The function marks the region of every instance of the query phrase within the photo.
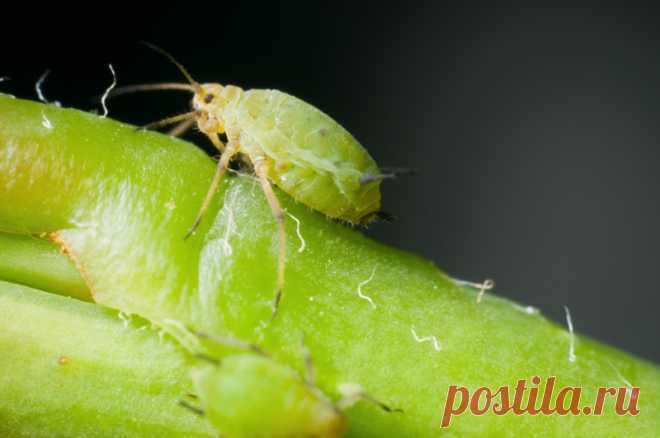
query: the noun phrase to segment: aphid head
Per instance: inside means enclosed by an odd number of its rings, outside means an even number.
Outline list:
[[[224,106],[222,97],[224,88],[222,85],[214,83],[209,83],[200,85],[199,89],[195,91],[192,101],[193,110],[204,112],[213,112],[213,109]]]
[[[192,103],[194,109],[197,111],[217,114],[219,110],[223,109],[240,95],[241,89],[234,86],[225,86],[215,83],[200,84],[199,90],[195,91]]]

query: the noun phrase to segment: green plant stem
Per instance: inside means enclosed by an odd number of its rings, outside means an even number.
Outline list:
[[[0,281],[0,386],[1,390],[0,413],[0,437],[92,437],[107,436],[210,437],[215,435],[206,422],[178,404],[178,400],[191,391],[192,386],[187,371],[190,362],[180,347],[166,337],[162,339],[145,321],[122,322],[116,312],[88,303],[43,292],[23,286]]]
[[[31,235],[6,234],[0,232],[0,279],[7,281],[19,283],[38,289],[44,289],[50,292],[68,296],[87,301],[93,301],[89,291],[72,261],[63,256],[55,245],[50,242]]]
[[[275,224],[258,185],[250,177],[227,177],[197,235],[183,241],[213,174],[214,163],[190,144],[153,133],[137,132],[131,127],[83,113],[0,96],[0,229],[14,233],[46,233],[72,256],[96,302],[168,326],[172,321],[196,330],[258,343],[279,361],[303,370],[302,335],[315,363],[320,389],[337,400],[341,383],[358,383],[376,399],[404,410],[404,414],[387,413],[367,402],[347,410],[348,436],[437,436],[449,385],[480,387],[514,386],[518,379],[557,376],[557,386],[570,385],[582,387],[583,404],[592,403],[598,386],[623,386],[624,379],[641,388],[639,416],[618,417],[607,402],[602,416],[468,415],[454,418],[446,436],[474,436],[545,435],[652,436],[660,426],[660,370],[656,366],[578,335],[575,339],[575,361],[569,361],[569,336],[564,327],[489,293],[478,305],[475,291],[460,287],[426,260],[377,243],[310,210],[278,192],[283,205],[300,223],[300,241],[293,218],[287,220],[287,279],[280,313],[268,324],[274,291],[277,238]],[[0,401],[0,414],[7,411]]]

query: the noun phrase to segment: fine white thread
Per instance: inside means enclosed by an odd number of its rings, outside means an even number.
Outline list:
[[[300,246],[298,249],[298,253],[302,253],[305,249],[306,245],[306,243],[301,233],[300,227],[301,223],[299,219],[287,211],[286,214],[293,219],[296,223],[296,233],[298,237],[300,242]]]
[[[107,64],[110,70],[113,78],[111,85],[107,88],[103,94],[101,99],[101,103],[103,111],[102,118],[106,118],[109,112],[106,103],[106,101],[110,93],[115,87],[117,84],[117,79],[115,71],[112,64]]]
[[[41,102],[46,103],[50,103],[45,97],[42,90],[42,86],[46,78],[50,73],[50,69],[47,69],[38,79],[35,84],[35,90],[38,98]],[[59,107],[60,106],[61,106],[60,102],[56,101],[51,102]]]
[[[42,126],[47,129],[50,130],[54,129],[53,128],[53,124],[52,123],[42,111]]]
[[[427,342],[431,342],[433,346],[433,348],[437,351],[441,351],[441,347],[440,344],[438,340],[435,336],[431,335],[422,337],[419,337],[416,332],[414,326],[411,326],[411,332],[416,342],[420,343]]]
[[[375,274],[376,270],[375,266],[369,278],[358,284],[357,293],[360,298],[369,302],[375,310],[376,306],[372,299],[368,296],[362,293],[362,287],[371,282]]]
[[[574,329],[570,312],[569,308],[565,305],[564,307],[569,334],[569,345],[568,358],[569,362],[576,362],[575,347],[575,340]]]

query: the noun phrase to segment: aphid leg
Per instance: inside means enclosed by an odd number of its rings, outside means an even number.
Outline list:
[[[224,152],[225,148],[225,146],[218,136],[217,132],[216,134],[212,135],[207,135],[210,140],[216,148],[217,149],[222,153]]]
[[[196,406],[195,406],[183,399],[179,399],[178,404],[179,402],[179,405],[189,410],[193,413],[199,416],[204,416],[205,412],[200,408]]]
[[[136,128],[136,130],[142,130],[153,129],[170,125],[191,119],[194,119],[198,116],[196,111],[191,112],[185,113],[170,117]]]
[[[314,387],[316,386],[316,371],[310,351],[305,342],[304,333],[301,339],[301,345],[305,366],[306,375],[305,378],[306,383]]]
[[[282,293],[284,285],[286,238],[284,215],[285,214],[276,196],[268,179],[269,164],[265,161],[264,157],[259,156],[253,159],[255,172],[261,184],[264,193],[270,206],[272,213],[278,224],[279,234],[279,246],[277,272],[276,295],[273,304],[273,310],[271,320],[272,321],[276,315],[282,297]]]
[[[260,355],[267,356],[267,354],[256,345],[251,343],[246,342],[238,339],[225,337],[220,337],[201,332],[193,331],[192,333],[201,338],[210,340],[210,341],[219,345],[228,347],[241,349],[251,351],[255,353]]]
[[[399,408],[393,408],[386,404],[374,398],[365,392],[360,385],[354,384],[341,384],[338,390],[344,395],[336,404],[337,409],[342,411],[352,406],[359,401],[367,401],[374,404],[383,410],[389,413],[392,412],[398,412],[403,413],[404,411]]]
[[[195,123],[195,119],[191,118],[183,121],[178,124],[173,128],[167,132],[168,136],[177,137],[184,135]]]
[[[359,219],[359,223],[365,225],[375,221],[390,223],[394,222],[397,218],[397,217],[389,213],[382,211],[377,211],[368,214]]]
[[[238,146],[233,143],[228,144],[219,161],[217,166],[216,171],[210,186],[195,220],[191,228],[184,238],[184,240],[190,237],[195,231],[199,225],[215,194],[218,188],[222,178],[228,168],[230,160],[238,151]],[[217,138],[217,134],[215,134],[215,140],[221,142],[219,138]]]

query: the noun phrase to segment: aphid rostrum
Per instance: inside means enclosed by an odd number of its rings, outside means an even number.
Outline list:
[[[285,214],[272,188],[273,184],[299,202],[332,218],[352,224],[366,224],[378,215],[380,207],[380,181],[390,175],[383,175],[375,162],[363,146],[344,128],[323,112],[302,100],[277,90],[265,89],[245,90],[236,86],[213,83],[199,84],[170,54],[155,46],[146,44],[161,53],[177,66],[189,83],[164,83],[128,86],[115,89],[114,95],[138,91],[161,90],[181,90],[193,92],[192,111],[162,120],[146,126],[152,128],[179,123],[175,130],[179,135],[195,123],[221,153],[213,179],[195,220],[186,238],[194,232],[202,219],[232,159],[238,156],[252,166],[278,224],[279,236],[276,295],[273,305],[273,315],[277,311],[284,284],[285,256]],[[221,140],[220,134],[226,134],[227,144]]]

